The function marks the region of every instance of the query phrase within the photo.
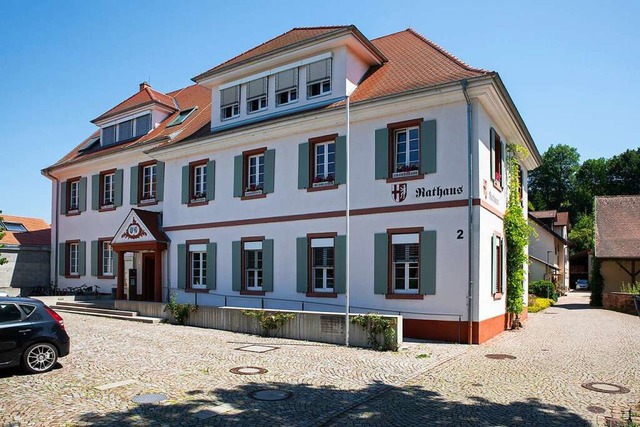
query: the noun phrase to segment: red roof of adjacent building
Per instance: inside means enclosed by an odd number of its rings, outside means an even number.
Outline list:
[[[16,232],[4,231],[4,237],[0,240],[0,244],[10,245],[41,246],[45,245],[49,246],[51,243],[51,229],[49,224],[42,219],[0,214],[0,218],[7,223],[16,223],[21,224],[26,228],[27,232]]]
[[[640,196],[603,196],[595,198],[595,256],[599,258],[640,259]]]
[[[168,108],[173,111],[178,109],[174,98],[169,95],[164,94],[153,89],[147,83],[142,83],[140,91],[93,120],[91,121],[94,123],[146,105],[157,104]]]

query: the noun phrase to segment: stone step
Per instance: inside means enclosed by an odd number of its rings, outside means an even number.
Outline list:
[[[114,319],[118,319],[131,321],[143,323],[158,323],[163,319],[157,318],[146,317],[140,316],[126,316],[110,314],[96,313],[89,312],[75,311],[71,309],[60,309],[60,307],[57,308],[53,307],[58,311],[66,313],[78,314],[79,315],[84,315]]]
[[[108,308],[100,308],[88,306],[82,306],[60,305],[58,304],[52,307],[54,310],[61,311],[71,311],[88,313],[103,314],[110,314],[124,316],[132,317],[139,316],[137,312],[121,310],[112,309]]]
[[[91,307],[105,309],[114,309],[113,301],[66,301],[62,300],[56,302],[57,307],[58,306],[83,307]]]

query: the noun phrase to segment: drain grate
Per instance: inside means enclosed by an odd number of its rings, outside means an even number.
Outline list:
[[[167,399],[167,395],[160,393],[154,394],[144,394],[133,397],[132,401],[139,404],[152,404],[161,402]]]
[[[269,371],[266,369],[257,367],[253,367],[247,366],[249,367],[238,367],[230,369],[230,372],[235,374],[242,375],[257,375],[266,373]]]
[[[596,414],[601,414],[605,413],[605,408],[598,406],[597,406],[591,405],[593,406],[588,406],[586,409],[590,412]]]
[[[625,394],[630,392],[630,389],[619,385],[609,383],[599,382],[591,382],[582,384],[582,387],[592,391],[609,394]]]
[[[497,360],[512,360],[516,359],[516,357],[512,355],[506,354],[488,354],[484,356],[487,358]]]
[[[278,349],[279,347],[272,346],[254,345],[250,345],[248,346],[247,346],[236,348],[236,350],[240,350],[245,351],[257,353],[265,353],[274,350]]]
[[[250,397],[256,400],[263,401],[279,401],[286,400],[292,397],[293,393],[285,390],[265,389],[257,390],[249,394]]]

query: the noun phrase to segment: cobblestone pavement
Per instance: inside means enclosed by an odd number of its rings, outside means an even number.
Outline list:
[[[591,425],[603,422],[608,413],[640,401],[640,318],[586,307],[588,294],[573,293],[545,312],[531,315],[523,330],[507,333],[481,346],[427,343],[410,343],[405,351],[390,353],[290,340],[264,338],[221,331],[166,325],[151,325],[65,314],[65,321],[72,340],[72,355],[62,359],[59,368],[44,375],[24,375],[18,370],[0,371],[0,425],[68,426],[93,425],[121,426],[126,425],[271,425],[304,426],[310,425],[499,426]],[[628,394],[603,394],[580,387],[585,382],[611,382],[632,389]],[[250,394],[263,389],[281,391],[286,401],[259,401]],[[167,400],[154,404],[135,404],[132,397],[152,393],[165,393]],[[256,375],[236,375],[229,369],[245,366],[265,368],[268,372]],[[279,347],[261,354],[237,349],[253,344]],[[517,359],[494,360],[484,357],[488,354],[509,354]],[[599,406],[609,412],[596,416],[587,407]]]
[[[332,425],[359,426],[363,425],[442,426],[561,426],[606,425],[606,417],[629,409],[640,402],[640,318],[629,315],[588,307],[589,293],[573,292],[561,299],[557,305],[539,313],[532,314],[522,330],[507,332],[483,345],[470,348],[454,360],[414,377],[400,388],[396,388],[351,410],[332,420]],[[590,382],[617,384],[631,390],[625,394],[607,394],[586,389],[581,385]],[[499,360],[487,358],[488,354],[503,354],[516,357]]]

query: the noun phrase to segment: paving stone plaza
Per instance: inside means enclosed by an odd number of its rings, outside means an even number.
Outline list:
[[[211,330],[162,324],[151,325],[70,314],[64,316],[72,342],[72,354],[61,360],[57,370],[41,375],[25,375],[19,370],[0,371],[0,424],[7,426],[162,425],[190,426],[194,425],[379,426],[574,426],[604,425],[611,414],[622,416],[640,402],[640,318],[588,307],[588,293],[572,293],[551,309],[531,315],[521,331],[507,332],[480,346],[432,343],[407,343],[407,348],[395,354],[306,342],[267,338]]]

